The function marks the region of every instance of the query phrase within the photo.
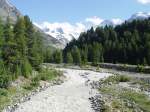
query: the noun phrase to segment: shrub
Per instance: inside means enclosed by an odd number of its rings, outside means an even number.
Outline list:
[[[24,85],[23,88],[30,91],[33,90],[33,86],[29,85]]]
[[[139,65],[138,64],[136,68],[138,72],[144,72],[144,67],[145,66]]]
[[[122,75],[118,77],[120,83],[121,82],[126,82],[130,81],[130,78],[127,76]]]
[[[130,81],[130,77],[123,75],[113,75],[115,76],[111,76],[107,78],[107,79],[103,81],[103,83],[107,83],[112,82],[113,83],[126,82]]]
[[[10,79],[11,79],[9,75],[8,74],[8,73],[5,69],[1,68],[0,73],[0,88],[7,88],[8,87],[10,83]]]
[[[28,78],[30,75],[32,71],[32,67],[28,60],[26,59],[25,59],[22,65],[22,73],[24,77]]]
[[[39,74],[39,78],[44,81],[49,81],[55,78],[60,75],[60,72],[57,71],[53,69],[47,69],[49,68],[43,69],[45,68],[41,69]]]
[[[32,86],[37,87],[39,84],[40,78],[41,77],[37,76],[33,78],[32,78],[31,82],[32,80],[31,85]]]
[[[8,91],[5,89],[0,89],[0,96],[7,96],[8,95]]]

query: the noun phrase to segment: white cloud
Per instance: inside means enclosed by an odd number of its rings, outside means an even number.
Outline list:
[[[86,18],[86,20],[84,21],[92,23],[93,25],[97,25],[101,24],[104,20],[99,18],[95,16],[91,18]]]
[[[43,30],[48,34],[58,39],[65,38],[68,40],[71,40],[72,38],[72,36],[76,38],[78,38],[81,32],[85,31],[91,27],[93,27],[91,26],[95,27],[99,25],[102,25],[104,21],[105,23],[106,21],[102,19],[98,17],[94,16],[94,17],[87,18],[83,21],[72,24],[68,22],[60,22],[62,23],[57,22],[53,23],[47,22],[38,23],[34,23],[35,25]],[[110,22],[115,25],[121,24],[123,21],[120,19],[111,19],[110,21],[108,20],[107,22],[109,23]]]
[[[145,4],[149,4],[150,2],[150,0],[138,0],[139,3]]]
[[[68,39],[69,40],[73,39],[72,38],[73,35],[74,37],[78,37],[80,34],[80,33],[86,30],[86,26],[84,24],[80,23],[70,24],[72,23],[64,22],[60,23],[56,22],[54,23],[45,22],[41,23],[34,23],[35,25],[43,30],[48,34],[52,35],[54,37],[59,37],[59,35],[61,35]],[[71,37],[70,34],[72,35]],[[63,35],[62,33],[63,31]]]
[[[122,24],[124,21],[118,18],[110,20],[112,21],[114,25]]]

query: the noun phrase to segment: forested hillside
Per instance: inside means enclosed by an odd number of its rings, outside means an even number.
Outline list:
[[[93,62],[93,64],[96,64],[100,62],[115,63],[137,64],[150,65],[150,18],[143,20],[134,20],[131,22],[126,21],[122,24],[115,27],[110,26],[100,27],[95,28],[97,29],[92,28],[86,32],[81,33],[79,39],[77,40],[72,40],[66,47],[63,51],[64,62],[69,63],[73,62],[77,64],[78,63],[82,63]]]
[[[44,52],[43,50],[44,44],[43,46],[42,38],[40,35],[40,33],[35,31],[32,23],[29,17],[27,16],[19,18],[16,24],[11,24],[9,17],[6,24],[3,24],[1,20],[0,23],[0,69],[0,88],[3,87],[7,87],[9,83],[15,79],[19,76],[29,77],[32,71],[32,69],[38,69],[39,65],[42,63],[44,58],[43,53]]]

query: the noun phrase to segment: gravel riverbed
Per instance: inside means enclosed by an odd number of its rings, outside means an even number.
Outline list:
[[[100,73],[87,70],[83,70],[67,69],[58,69],[62,71],[63,71],[67,79],[65,82],[60,85],[56,85],[48,87],[47,89],[38,93],[33,96],[27,101],[18,105],[18,107],[13,111],[16,112],[100,112],[100,104],[96,102],[97,98],[94,102],[93,99],[99,95],[98,91],[92,86],[93,82],[96,82],[113,74],[108,73]]]

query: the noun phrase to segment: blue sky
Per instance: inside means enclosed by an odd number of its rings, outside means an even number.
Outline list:
[[[150,12],[150,0],[9,0],[24,14],[25,14],[29,15],[32,20],[36,22],[48,21],[51,22],[66,22],[74,23],[76,22],[85,20],[87,18],[96,16],[103,19],[110,19],[114,18],[127,19],[133,14],[140,11],[145,12]]]

